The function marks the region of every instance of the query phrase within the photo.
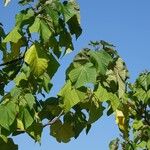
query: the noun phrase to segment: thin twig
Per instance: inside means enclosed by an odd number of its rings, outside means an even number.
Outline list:
[[[16,59],[10,61],[0,64],[0,66],[3,66],[11,64],[21,60],[25,57],[23,56],[21,57],[20,57]]]
[[[43,125],[43,128],[47,126],[49,126],[53,124],[60,118],[64,111],[62,110],[59,115],[55,117],[47,123]]]

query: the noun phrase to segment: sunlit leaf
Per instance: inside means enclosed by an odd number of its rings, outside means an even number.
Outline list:
[[[3,43],[11,42],[16,43],[20,40],[18,39],[21,39],[22,36],[19,32],[17,27],[15,27],[6,37],[3,41]],[[14,37],[14,35],[15,35],[15,36]]]
[[[95,83],[96,81],[96,70],[92,63],[88,63],[86,64],[81,66],[70,71],[69,73],[69,77],[72,83],[74,83],[75,87],[78,88],[85,85],[87,83]]]
[[[27,51],[25,55],[25,58],[24,59],[26,63],[30,66],[31,70],[32,71],[34,75],[39,76],[43,74],[47,68],[48,66],[48,58],[45,51],[41,48],[39,44],[36,43],[30,47]]]

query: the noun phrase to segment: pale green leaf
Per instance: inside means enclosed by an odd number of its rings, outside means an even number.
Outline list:
[[[128,77],[128,72],[124,63],[122,59],[120,58],[118,58],[116,62],[115,67],[114,66],[113,70],[108,70],[106,74],[107,74],[108,78],[107,77],[107,82],[110,84],[112,81],[116,83],[118,86],[118,95],[120,99],[123,95],[124,95],[126,87],[126,86],[125,82]]]
[[[24,125],[25,129],[27,129],[30,125],[31,127],[31,123],[32,124],[34,120],[33,117],[27,108],[23,108],[20,113],[20,117]]]
[[[42,49],[41,49],[40,45],[39,45],[36,43],[32,45],[27,51],[25,55],[25,58],[24,59],[26,63],[30,66],[31,70],[35,76],[39,76],[43,74],[46,70],[48,66],[48,58],[45,51]]]
[[[67,81],[67,83],[65,85],[58,94],[59,98],[60,96],[62,100],[61,108],[62,107],[66,113],[68,111],[81,100],[76,90],[77,89],[75,89],[71,86],[71,82],[69,81]]]
[[[97,99],[101,102],[103,102],[109,100],[110,96],[110,94],[105,88],[100,85],[99,85],[97,89],[94,93]]]
[[[89,51],[89,54],[91,58],[92,64],[93,62],[97,70],[100,74],[105,74],[108,68],[108,64],[112,61],[112,58],[107,52],[103,51]]]
[[[32,33],[33,32],[39,32],[40,35],[42,39],[43,39],[46,43],[51,36],[52,34],[52,32],[49,28],[49,27],[44,20],[41,19],[37,17],[36,18],[34,22],[30,28],[29,27],[29,31]]]
[[[18,14],[16,16],[16,26],[23,26],[31,22],[31,19],[33,19],[34,13],[35,12],[31,9],[25,9],[27,10],[23,10]]]
[[[30,109],[33,109],[33,107],[35,104],[35,98],[31,93],[27,93],[26,95],[25,93],[24,99],[25,97],[25,101],[26,101],[28,106],[29,106]]]
[[[86,64],[81,66],[70,71],[69,74],[68,73],[70,79],[73,84],[74,82],[75,87],[78,88],[85,85],[87,83],[93,83],[93,85],[96,81],[96,70],[93,65],[92,63],[88,63]]]
[[[16,43],[20,40],[18,39],[21,39],[22,36],[19,32],[17,27],[15,27],[5,38],[3,41],[3,43],[11,42]],[[14,37],[14,35],[15,35],[15,36]]]
[[[15,103],[12,101],[6,100],[4,101],[9,101],[7,102],[5,104],[1,104],[0,107],[0,115],[1,113],[0,118],[0,125],[6,129],[9,130],[10,125],[14,122],[17,112],[16,106],[17,107]]]

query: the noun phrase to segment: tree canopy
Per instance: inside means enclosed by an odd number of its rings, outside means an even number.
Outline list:
[[[1,150],[18,149],[18,145],[13,142],[13,136],[26,133],[37,142],[40,142],[43,128],[49,126],[51,136],[55,138],[59,142],[67,143],[73,138],[77,138],[83,130],[87,135],[91,128],[93,123],[97,121],[103,114],[105,109],[108,115],[115,115],[116,120],[121,136],[111,141],[109,145],[110,150],[116,150],[120,148],[127,150],[150,149],[150,72],[148,71],[141,73],[134,83],[130,83],[128,70],[125,63],[119,55],[115,46],[105,41],[91,41],[88,47],[81,50],[76,56],[66,71],[65,84],[58,93],[56,97],[47,97],[53,85],[51,81],[60,66],[59,60],[66,55],[74,50],[73,39],[78,39],[82,32],[80,24],[80,10],[78,5],[75,0],[69,0],[65,1],[57,0],[19,0],[17,4],[22,6],[22,10],[15,16],[15,24],[13,28],[9,33],[5,33],[4,28],[6,26],[0,23],[0,53],[2,57],[0,61],[0,114],[0,146]],[[4,0],[4,4],[6,7],[11,0]],[[10,85],[9,91],[5,89]],[[39,99],[39,95],[42,96],[43,99]],[[46,119],[48,122],[42,121]]]

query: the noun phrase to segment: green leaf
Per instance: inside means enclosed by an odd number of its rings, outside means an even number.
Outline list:
[[[150,149],[150,138],[147,143],[147,148]]]
[[[27,132],[34,140],[39,142],[39,144],[41,140],[41,136],[43,128],[43,127],[41,123],[33,123],[27,130]]]
[[[40,76],[40,78],[42,81],[41,80],[42,84],[41,85],[47,93],[49,93],[51,88],[52,88],[53,85],[50,83],[50,78],[48,74],[46,73],[44,73],[44,74]]]
[[[16,107],[18,106],[14,103],[15,102],[8,100],[10,99],[5,99],[3,103],[5,104],[1,104],[0,107],[0,115],[1,113],[0,118],[0,125],[6,129],[9,130],[10,128],[10,124],[11,126],[14,121],[16,117],[17,111]]]
[[[35,104],[35,98],[31,93],[27,93],[27,95],[26,93],[24,97],[25,99],[25,100],[27,103],[30,109],[33,109],[33,107]]]
[[[67,23],[71,34],[73,35],[74,33],[76,35],[76,39],[81,35],[82,31],[82,29],[79,24],[77,16],[73,16]]]
[[[27,24],[30,24],[32,22],[34,15],[34,11],[31,9],[25,9],[27,10],[23,10],[18,14],[16,16],[16,26],[21,26],[21,27]]]
[[[145,91],[148,91],[150,88],[150,73],[146,73],[146,72],[142,74],[141,74],[138,79],[137,78],[136,85],[137,87],[141,86]]]
[[[136,96],[138,99],[138,101],[143,101],[145,104],[147,102],[149,98],[147,94],[148,94],[146,91],[141,88],[137,88],[135,93],[134,96]]]
[[[118,95],[120,99],[123,95],[124,95],[126,87],[126,83],[125,82],[128,77],[128,70],[127,70],[125,65],[122,59],[120,58],[119,57],[115,63],[115,65],[113,69],[112,70],[108,70],[106,74],[107,74],[108,78],[107,79],[108,84],[111,84],[112,81],[116,83],[118,86]]]
[[[97,99],[101,102],[103,102],[109,100],[110,96],[110,94],[104,87],[99,84],[99,85],[96,91],[94,91],[94,93]]]
[[[118,138],[116,139],[111,141],[109,145],[109,149],[112,150],[118,150],[119,146],[119,139]]]
[[[75,86],[77,88],[78,88],[85,85],[87,83],[93,83],[93,85],[96,81],[96,70],[93,65],[92,63],[87,63],[87,64],[79,66],[78,68],[74,68],[74,69],[70,71],[68,75],[71,81]]]
[[[74,136],[73,127],[72,128],[71,124],[67,123],[62,124],[60,120],[58,120],[58,121],[51,125],[50,130],[50,134],[56,138],[58,142],[62,142],[66,143],[70,141],[70,138]]]
[[[57,61],[53,55],[51,55],[50,54],[49,59],[48,65],[47,72],[51,79],[52,79],[52,78],[57,71],[60,65],[58,61]]]
[[[46,70],[48,66],[48,61],[49,61],[46,53],[40,46],[38,43],[36,43],[32,45],[27,51],[25,55],[24,61],[30,66],[32,72],[35,76],[39,76],[43,74]]]
[[[3,41],[3,43],[11,42],[16,43],[19,41],[20,38],[21,40],[22,36],[19,32],[17,27],[15,27],[5,38]],[[14,37],[14,35],[15,35],[15,36]]]
[[[43,40],[45,42],[47,42],[51,36],[52,35],[52,31],[50,30],[48,25],[47,24],[44,20],[37,17],[36,18],[34,22],[30,28],[29,27],[29,31],[32,33],[33,32],[39,32],[40,36]]]
[[[143,124],[142,120],[135,120],[134,119],[133,128],[136,130],[140,129],[143,125]]]
[[[65,52],[69,49],[72,50],[74,49],[72,41],[72,38],[69,32],[65,31],[64,31],[60,33],[59,41],[59,45],[62,47],[66,47],[65,48],[66,51]]]
[[[90,106],[89,115],[88,123],[91,124],[98,120],[103,114],[104,109],[105,109],[102,105],[101,103],[97,102],[98,101],[94,99],[94,101],[93,99]]]
[[[20,82],[24,80],[25,81],[27,81],[27,77],[24,72],[21,72],[19,75],[18,74],[14,80],[15,84],[18,86],[19,86]]]
[[[65,23],[66,22],[70,19],[75,15],[77,15],[78,20],[80,20],[79,17],[79,7],[75,1],[76,0],[68,0],[70,1],[65,1],[63,4],[62,8],[63,10],[63,14],[65,19]]]
[[[70,112],[66,113],[63,119],[65,123],[71,124],[73,127],[74,134],[74,138],[77,138],[86,126],[88,126],[86,118],[83,112],[80,112],[82,111],[78,109],[75,113]]]
[[[91,57],[91,62],[95,65],[98,72],[103,75],[105,74],[108,68],[108,64],[112,61],[112,58],[107,52],[103,51],[89,51],[90,59]]]
[[[61,106],[64,110],[66,112],[68,111],[81,100],[78,94],[76,89],[75,89],[71,86],[71,82],[69,81],[67,81],[67,83],[65,85],[58,94],[59,97],[61,98],[62,102]]]
[[[0,140],[0,149],[3,150],[18,150],[18,145],[14,144],[13,140],[10,138],[8,138],[7,141],[8,142],[6,142],[1,139]]]
[[[27,129],[30,125],[31,127],[31,123],[32,124],[34,120],[33,117],[28,109],[25,107],[26,108],[22,108],[19,115],[21,115],[18,117],[20,117],[24,125],[25,129]]]

